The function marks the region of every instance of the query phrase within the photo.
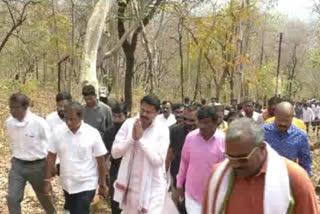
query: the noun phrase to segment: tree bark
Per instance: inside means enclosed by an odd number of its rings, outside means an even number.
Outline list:
[[[179,23],[178,26],[178,30],[179,37],[178,39],[179,43],[179,47],[180,65],[180,80],[181,98],[182,104],[184,101],[184,63],[183,46],[183,18],[181,18]]]
[[[75,30],[74,21],[74,2],[73,0],[69,0],[71,1],[71,23],[72,27],[71,36],[71,49],[72,47],[71,54],[71,67],[68,73],[68,86],[67,88],[69,93],[71,93],[72,89],[72,77],[74,69],[74,61],[75,57],[74,50],[74,34]]]
[[[60,60],[57,64],[58,70],[58,80],[57,84],[58,88],[58,92],[61,92],[61,81],[62,83],[61,79],[62,67],[61,69],[63,62],[64,62],[71,56],[69,55],[67,56],[66,56]]]
[[[4,0],[4,1],[6,4],[10,14],[13,24],[11,28],[8,33],[7,33],[2,41],[1,40],[0,47],[0,53],[5,46],[9,39],[13,34],[14,31],[25,22],[27,18],[26,11],[27,8],[29,4],[35,4],[38,2],[30,1],[26,2],[23,7],[22,10],[22,12],[19,12],[19,16],[17,20],[15,19],[9,4],[9,2],[8,0]]]
[[[84,46],[83,57],[81,65],[80,80],[81,86],[89,84],[93,85],[98,93],[99,87],[97,76],[96,67],[97,54],[99,45],[103,30],[105,26],[105,20],[109,12],[113,2],[112,0],[99,0],[96,4],[87,25]],[[79,95],[80,97],[80,92]]]
[[[198,95],[199,89],[199,85],[200,83],[199,78],[200,80],[201,66],[202,60],[203,48],[200,48],[198,58],[197,71],[196,82],[194,94],[193,101],[196,101]]]
[[[139,26],[133,33],[130,43],[128,40],[129,39],[125,39],[122,45],[123,50],[126,58],[126,62],[125,85],[125,91],[124,89],[125,97],[125,101],[128,107],[128,111],[131,112],[132,106],[132,83],[134,75],[133,70],[134,70],[135,56],[135,52],[139,35],[142,30],[142,26]],[[124,35],[125,35],[126,31],[123,18],[128,4],[130,0],[125,0],[127,1],[119,1],[118,4],[118,34],[120,40]],[[159,6],[162,1],[161,0],[157,0],[151,7],[150,11],[145,15],[142,21],[143,26],[146,26],[150,21],[153,17],[156,10]]]

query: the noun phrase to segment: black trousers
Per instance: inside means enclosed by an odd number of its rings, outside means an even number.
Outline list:
[[[70,194],[64,190],[65,197],[66,201],[65,204],[70,212],[70,214],[89,214],[90,210],[90,205],[95,195],[96,190],[94,190],[86,191],[74,194]]]

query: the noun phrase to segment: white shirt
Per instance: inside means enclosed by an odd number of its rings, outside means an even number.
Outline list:
[[[251,118],[252,119],[256,122],[261,124],[262,123],[263,125],[263,119],[261,119],[260,115],[262,115],[258,113],[254,111],[253,110],[253,114]],[[245,111],[242,112],[243,116],[247,116],[246,115]]]
[[[65,121],[60,118],[57,112],[57,111],[50,113],[46,118],[46,120],[49,126],[51,131],[53,131],[53,130],[61,125],[65,125]]]
[[[174,115],[170,113],[169,117],[167,118],[164,117],[164,114],[161,114],[156,117],[156,120],[158,120],[166,124],[167,126],[168,127],[169,127],[177,122],[176,121],[176,120]]]
[[[44,119],[38,116],[27,110],[25,118],[21,122],[11,116],[6,120],[6,126],[9,139],[10,146],[12,150],[13,157],[22,160],[28,161],[32,161],[46,158],[47,154],[48,141],[50,133],[49,127]]]
[[[75,134],[66,126],[59,126],[53,133],[49,143],[49,151],[52,153],[56,153],[60,160],[60,176],[63,189],[70,194],[73,194],[85,191],[93,190],[97,188],[99,178],[96,158],[105,155],[107,151],[98,130],[83,122]]]
[[[320,118],[320,106],[316,106],[317,112],[318,113],[314,116],[318,117],[318,121]]]
[[[57,111],[50,113],[46,118],[46,120],[50,128],[51,133],[60,126],[65,126],[65,129],[69,129],[68,128],[66,125],[65,121],[60,118],[57,112]],[[57,156],[56,163],[56,164],[60,163],[60,161],[58,157]]]
[[[314,119],[314,114],[311,108],[307,107],[307,109],[303,108],[303,115],[302,120],[305,122],[312,122]]]
[[[314,116],[314,120],[316,116],[317,117],[319,118],[320,109],[319,106],[315,106],[313,103],[312,108],[312,109]]]

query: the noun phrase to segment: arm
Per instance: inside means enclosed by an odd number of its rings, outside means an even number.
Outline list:
[[[177,177],[177,187],[183,187],[185,183],[186,177],[186,176],[188,169],[190,159],[189,144],[189,137],[187,136],[185,143],[183,147],[181,155],[181,159],[179,171]]]
[[[97,130],[93,130],[95,131],[92,136],[94,141],[93,148],[93,155],[96,159],[99,176],[98,182],[99,186],[98,190],[98,194],[104,197],[104,199],[107,195],[106,176],[107,171],[106,168],[105,156],[107,152],[107,151],[100,135],[98,131]]]
[[[48,180],[53,176],[54,172],[54,168],[57,154],[55,153],[49,152],[47,157],[45,171],[45,180]]]
[[[51,187],[50,179],[54,173],[54,168],[56,157],[56,153],[53,153],[49,152],[47,157],[45,171],[44,183],[43,189],[44,187],[44,194],[48,196],[52,188]]]
[[[116,159],[123,157],[126,153],[128,149],[128,148],[132,146],[134,142],[131,135],[129,128],[133,129],[131,128],[133,127],[128,127],[130,126],[129,122],[131,121],[127,120],[122,126],[118,132],[113,143],[113,144],[111,152],[113,158]]]
[[[166,165],[165,163],[166,167],[166,171],[170,170],[169,169],[169,167],[173,159],[174,155],[173,149],[171,146],[168,150],[166,158]]]
[[[104,154],[103,156],[97,157],[96,158],[98,170],[99,176],[98,182],[99,186],[98,190],[98,194],[104,197],[108,196],[107,195],[106,174],[107,170],[106,169],[105,159]]]
[[[306,170],[307,174],[308,173],[310,177],[312,173],[311,170],[312,161],[311,157],[309,144],[308,137],[305,135],[304,135],[301,140],[301,144],[298,153],[299,165]]]
[[[57,153],[57,148],[56,144],[58,141],[55,136],[54,134],[50,137],[49,141],[48,154],[46,162],[45,173],[45,179],[47,180],[51,178],[54,174],[54,169]]]
[[[290,183],[292,194],[294,198],[295,201],[294,206],[294,210],[293,208],[295,214],[303,213],[314,214],[318,214],[317,196],[316,196],[312,182],[305,171],[298,166],[297,166],[293,163],[289,164],[287,164],[290,178]]]
[[[115,138],[114,134],[116,133],[112,133],[112,128],[108,128],[104,134],[103,139],[105,145],[109,153],[110,152],[111,152],[113,142]]]

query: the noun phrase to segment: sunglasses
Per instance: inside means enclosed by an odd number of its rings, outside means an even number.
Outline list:
[[[183,117],[184,122],[185,121],[192,122],[196,122],[196,120],[187,118],[185,117]]]
[[[226,154],[225,153],[225,157],[230,161],[235,162],[246,162],[251,158],[254,153],[259,147],[255,147],[247,156],[243,157],[237,157],[237,158],[229,156]]]

